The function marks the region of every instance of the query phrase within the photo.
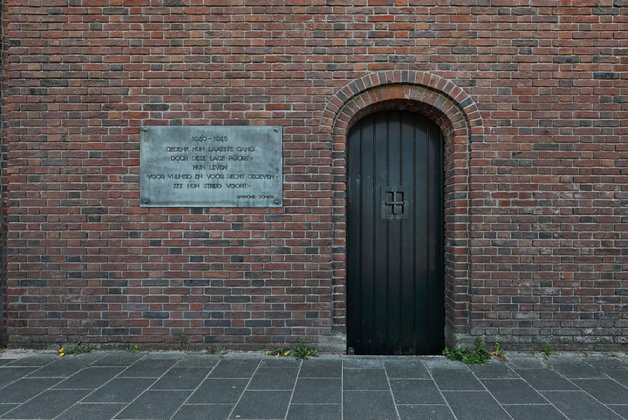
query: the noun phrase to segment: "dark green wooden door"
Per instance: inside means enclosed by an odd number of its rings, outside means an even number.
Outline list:
[[[349,351],[358,354],[440,354],[444,345],[443,240],[443,177],[441,134],[436,124],[421,115],[404,111],[387,111],[370,115],[357,123],[350,131],[348,139],[347,266],[347,335]]]

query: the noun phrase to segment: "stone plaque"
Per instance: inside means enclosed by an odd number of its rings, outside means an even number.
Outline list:
[[[280,207],[282,203],[282,127],[253,126],[150,126],[142,128],[140,159],[140,204],[145,207]]]

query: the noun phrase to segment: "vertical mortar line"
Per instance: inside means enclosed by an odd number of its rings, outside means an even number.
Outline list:
[[[301,359],[299,362],[299,366],[297,371],[297,375],[295,379],[295,381],[293,385],[291,394],[290,399],[288,405],[286,409],[286,412],[284,416],[284,420],[286,420],[288,415],[293,398],[296,387],[299,377],[303,362]]]
[[[394,409],[398,420],[399,418],[400,420],[400,415],[398,409],[397,404],[395,400],[391,385],[389,376],[386,367],[385,362],[385,358],[382,362],[383,367],[387,382],[388,386],[388,390],[390,394],[393,404]]]
[[[189,396],[185,399],[169,419],[173,419],[179,412],[184,405],[188,402],[192,395],[194,395],[205,381],[207,380],[213,371],[220,362],[221,359],[219,359],[218,363],[215,364],[209,371],[206,375],[192,391]]]
[[[4,140],[3,136],[4,112],[4,53],[5,49],[4,34],[4,15],[3,11],[4,5],[0,3],[0,345],[5,344],[4,321],[4,298],[5,294],[4,287],[6,280],[6,254],[5,233],[4,210]]]
[[[71,408],[78,404],[79,404],[89,396],[110,382],[119,377],[119,375],[135,364],[144,359],[147,355],[144,355],[138,359],[134,362],[123,369],[117,374],[107,381],[87,394],[81,399],[73,404],[65,410],[59,414],[56,418],[58,418],[67,412]],[[89,366],[91,366],[98,361],[103,359],[108,356],[105,354],[103,357],[92,362]],[[108,366],[103,366],[106,367]]]
[[[232,409],[227,417],[228,419],[232,418],[233,413],[240,402],[243,396],[247,390],[251,383],[253,378],[259,369],[262,359],[259,359],[256,367],[254,371],[249,379],[240,396],[234,405]]]

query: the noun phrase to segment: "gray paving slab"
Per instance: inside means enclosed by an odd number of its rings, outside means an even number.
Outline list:
[[[588,364],[600,370],[616,369],[621,368],[627,368],[626,364],[618,357],[609,357],[591,356],[584,359]]]
[[[0,370],[0,389],[4,386],[21,378],[33,372],[37,368],[29,367],[2,367]]]
[[[503,406],[506,410],[513,418],[515,420],[564,420],[568,418],[559,412],[555,407],[549,404],[545,404],[543,405],[505,405]]]
[[[253,376],[247,388],[251,390],[291,390],[294,388],[298,372],[298,367],[289,368],[285,367],[281,368],[269,368],[259,367]]]
[[[88,404],[81,403],[73,405],[73,406],[56,418],[58,420],[108,420],[113,418],[125,405],[123,404],[113,404],[91,403]]]
[[[628,368],[621,368],[619,369],[610,370],[605,370],[604,373],[614,380],[620,383],[625,386],[628,386]]]
[[[593,419],[600,420],[610,420],[621,419],[621,417],[583,391],[545,391],[541,393],[556,407],[571,420],[589,420]]]
[[[344,420],[374,420],[397,419],[397,412],[391,395],[389,391],[344,391],[343,396],[343,416]]]
[[[348,369],[383,369],[384,367],[382,358],[374,357],[348,357],[343,359],[343,368]]]
[[[79,370],[88,366],[103,356],[101,355],[95,355],[90,357],[90,353],[85,355],[73,356],[67,356],[64,358],[56,360],[36,370],[29,375],[31,377],[68,377],[74,375]]]
[[[16,381],[0,390],[0,403],[22,403],[53,386],[62,379],[57,378],[23,378]]]
[[[469,371],[464,371],[445,369],[436,369],[431,373],[438,387],[442,390],[484,390],[483,386],[475,376]]]
[[[492,361],[486,364],[474,365],[470,365],[469,368],[478,378],[483,379],[493,379],[514,378],[518,377],[517,373],[510,368],[507,364],[500,362],[496,361]]]
[[[288,411],[287,420],[341,420],[342,418],[341,404],[291,404]]]
[[[556,372],[545,369],[527,369],[521,370],[521,369],[516,372],[533,387],[538,390],[577,390],[578,388],[571,382]]]
[[[337,378],[299,378],[295,387],[292,399],[292,403],[310,404],[315,403],[340,404],[342,397],[342,386],[341,379]]]
[[[120,373],[119,377],[133,377],[156,378],[161,376],[176,363],[176,360],[168,359],[143,359],[138,361]]]
[[[85,398],[84,402],[122,403],[129,403],[138,396],[152,384],[156,380],[151,378],[116,378],[94,391]]]
[[[524,381],[520,379],[485,379],[481,381],[500,404],[544,404],[548,402],[536,391]]]
[[[453,420],[455,419],[449,407],[445,405],[398,405],[397,407],[399,414],[401,420]]]
[[[453,411],[458,420],[484,420],[488,419],[495,420],[505,420],[510,419],[509,415],[495,399],[487,391],[444,391],[443,394],[447,402]]]
[[[151,389],[170,389],[174,390],[195,389],[205,378],[210,372],[211,368],[207,367],[173,367],[164,374],[156,383],[151,386]]]
[[[21,419],[50,419],[54,418],[69,408],[84,397],[90,391],[82,390],[49,390],[42,393],[11,411],[5,414],[2,418]]]
[[[391,379],[390,383],[393,394],[394,400],[396,404],[428,404],[432,405],[437,404],[446,404],[441,393],[432,380],[398,379]]]
[[[507,365],[515,369],[541,369],[546,367],[547,359],[535,356],[525,355],[509,355],[508,358]]]
[[[343,384],[344,390],[388,390],[389,388],[388,380],[384,369],[344,369]]]
[[[239,419],[283,419],[287,412],[292,392],[290,391],[246,391],[241,397],[233,411],[230,418]]]
[[[17,360],[15,359],[0,359],[0,366],[11,363]]]
[[[135,363],[146,355],[142,353],[118,352],[120,353],[108,354],[102,358],[94,362],[91,366],[129,366]]]
[[[628,388],[621,385],[610,379],[581,379],[572,381],[582,389],[604,404],[628,404]]]
[[[18,406],[20,404],[0,404],[0,416]]]
[[[220,378],[251,378],[258,366],[261,360],[257,359],[222,359],[213,369],[210,375],[211,377]]]
[[[342,360],[323,360],[309,359],[302,362],[299,374],[300,377],[320,378],[340,378],[342,375]]]
[[[122,371],[123,367],[88,367],[80,371],[59,383],[54,386],[55,389],[94,389],[100,387]]]
[[[115,417],[121,419],[168,419],[172,416],[188,397],[190,393],[189,391],[149,391],[142,394]]]
[[[609,405],[608,407],[616,413],[625,418],[628,419],[628,402],[627,404],[617,405]]]
[[[202,404],[236,403],[244,391],[250,379],[216,378],[209,378],[204,381],[192,395],[187,403]]]
[[[430,374],[422,361],[415,359],[405,360],[401,360],[392,360],[384,361],[384,366],[389,378],[421,379],[426,379],[430,378]]]
[[[572,360],[560,359],[555,361],[551,361],[549,365],[552,369],[558,372],[564,376],[571,379],[574,378],[604,378],[605,376],[603,373],[594,367],[586,363],[582,360]]]
[[[37,367],[41,367],[50,363],[58,359],[56,354],[49,353],[51,354],[40,354],[34,355],[12,360],[8,359],[0,359],[0,366],[4,360],[7,362],[11,362],[7,365],[14,366]]]
[[[265,358],[261,360],[260,364],[260,368],[297,368],[301,365],[301,360],[285,357],[274,357],[272,358]]]
[[[226,420],[233,408],[235,404],[202,404],[204,405],[196,404],[187,404],[182,406],[173,418],[173,420]]]
[[[202,367],[213,368],[220,361],[220,357],[212,355],[199,355],[191,354],[185,356],[177,362],[176,367]]]

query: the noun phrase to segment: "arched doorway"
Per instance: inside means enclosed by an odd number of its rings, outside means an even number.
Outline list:
[[[349,349],[357,354],[438,354],[443,350],[445,316],[444,312],[443,209],[443,153],[440,129],[434,122],[417,113],[406,111],[384,111],[368,115],[353,125],[348,134],[347,192],[347,342]]]

